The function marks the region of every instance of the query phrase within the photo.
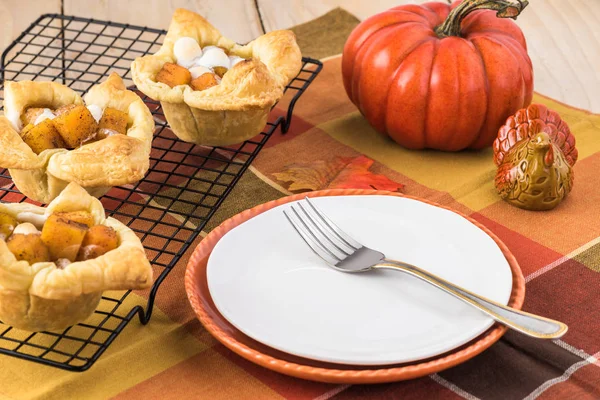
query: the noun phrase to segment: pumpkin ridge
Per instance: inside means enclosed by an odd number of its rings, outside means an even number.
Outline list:
[[[470,40],[469,41],[473,46],[476,52],[479,57],[480,62],[483,69],[483,80],[485,84],[486,105],[485,114],[484,112],[485,117],[482,122],[477,134],[471,143],[466,148],[473,149],[475,144],[479,139],[485,129],[486,124],[488,117],[489,110],[491,101],[489,93],[490,86],[488,74],[487,67],[485,63],[481,49],[474,41]]]
[[[474,33],[469,36],[468,40],[476,39],[477,38],[494,39],[501,42],[505,45],[504,41],[508,41],[510,44],[512,49],[511,53],[518,52],[523,58],[523,60],[527,61],[530,66],[532,66],[531,60],[526,51],[521,45],[519,41],[513,36],[508,34],[504,34],[499,37],[494,35],[488,35],[487,33],[493,31],[479,31]]]
[[[384,30],[386,31],[392,29],[392,25],[390,24],[374,32],[357,47],[355,53],[352,66],[351,78],[351,99],[353,103],[357,104],[361,104],[360,99],[360,86],[362,71],[361,65],[366,53],[369,49],[369,47],[365,47],[365,44],[374,38],[379,33]],[[363,111],[360,106],[359,109],[364,116]]]
[[[446,19],[451,10],[451,5],[449,4],[440,4],[437,2],[427,2],[420,5],[425,9],[428,10],[440,21],[437,21],[435,25],[432,26],[432,30],[433,30]],[[442,15],[435,9],[429,7],[433,5],[439,6],[444,9],[444,15]],[[431,21],[427,20],[428,24]]]
[[[520,104],[524,107],[530,104],[526,104],[525,81],[523,70],[521,66],[521,62],[519,61],[514,53],[513,45],[507,45],[502,39],[491,36],[486,36],[486,39],[496,43],[508,50],[507,53],[513,58],[514,62],[517,67],[519,72],[519,76],[522,82],[520,86],[521,91],[520,96],[521,99]]]
[[[359,54],[365,43],[374,35],[381,31],[405,22],[392,20],[386,23],[367,35],[365,32],[353,31],[345,44],[342,57],[342,67],[344,71],[345,60],[350,60],[349,68],[351,75],[350,84],[346,84],[347,79],[344,79],[344,85],[351,100],[355,103],[359,100],[355,93],[354,81],[360,77],[360,73],[356,73],[356,67],[362,63],[357,62]],[[369,18],[365,21],[374,21],[380,16],[376,15]],[[417,15],[423,19],[422,25],[426,25],[428,21],[423,16]],[[354,43],[355,40],[360,39],[363,35],[367,36],[359,43]],[[419,24],[419,22],[413,21],[406,21],[406,23],[412,22]],[[353,39],[355,35],[358,39]],[[351,57],[347,54],[352,53]],[[349,45],[353,43],[353,47]],[[407,14],[412,15],[412,14],[404,12]],[[343,72],[345,76],[347,74]]]
[[[365,57],[365,55],[371,48],[371,46],[364,46],[367,44],[373,45],[371,44],[382,38],[378,37],[383,33],[394,30],[398,24],[394,23],[383,27],[374,32],[356,48],[355,54],[352,67],[352,71],[351,100],[356,104],[361,104],[361,100],[360,87],[362,71],[362,63]],[[412,21],[408,23],[412,23],[419,24],[419,23]],[[359,111],[364,114],[362,110]]]
[[[478,48],[469,40],[465,40],[468,46],[474,54],[479,61],[480,66],[483,73],[483,77],[482,81],[486,89],[482,91],[485,96],[485,109],[483,115],[485,116],[479,122],[479,126],[477,126],[477,130],[473,129],[474,132],[478,132],[474,135],[474,139],[467,144],[463,149],[468,149],[473,145],[480,135],[485,123],[489,105],[489,82],[487,78],[487,72],[486,67],[481,54]]]
[[[378,53],[381,44],[397,38],[401,33],[409,31],[413,28],[414,21],[409,24],[389,26],[372,35],[370,39],[364,43],[362,48],[356,59],[359,71],[358,77],[353,77],[354,82],[356,82],[355,90],[359,104],[365,104],[364,97],[373,97],[381,107],[386,105],[389,94],[389,85],[378,88],[379,84],[372,87],[368,83],[373,71],[364,69],[362,65],[363,60],[371,58],[372,52]],[[385,129],[385,115],[381,115],[383,110],[376,108],[371,108],[372,113],[359,107],[362,114],[371,116],[375,127],[381,131]],[[417,22],[418,30],[425,32],[427,28]],[[409,52],[404,51],[399,64],[401,64],[406,56]],[[415,39],[417,43],[431,39],[428,37],[425,39]],[[412,40],[406,42],[409,46],[413,45]],[[395,71],[396,70],[391,68],[387,71]],[[375,96],[373,89],[377,93]]]
[[[487,143],[492,143],[497,135],[498,129],[508,117],[513,114],[518,110],[529,105],[525,103],[527,94],[523,92],[527,89],[522,84],[521,91],[520,101],[514,101],[515,107],[512,109],[505,108],[506,115],[500,119],[498,126],[493,129],[490,129],[487,135],[485,135],[486,125],[489,129],[493,121],[489,121],[490,113],[486,117],[486,122],[478,140],[478,143],[473,144],[473,148],[478,149],[487,146]],[[508,48],[504,41],[504,37],[498,38],[491,36],[479,36],[471,40],[475,45],[481,41],[486,41],[500,47],[504,50],[501,54],[509,53],[513,62],[509,63],[511,65],[516,65],[518,71],[523,82],[525,81],[522,70],[521,60],[517,59],[509,47]],[[509,96],[511,100],[517,98],[514,96]],[[504,90],[509,93],[513,90]]]
[[[457,71],[456,70],[457,83],[456,81],[457,91],[458,95],[460,96],[462,89],[462,83],[461,78],[462,74],[460,73],[461,67],[461,57],[456,57],[455,60],[454,67]],[[447,146],[448,149],[454,149],[454,144],[457,140],[456,130],[447,141],[448,145]],[[458,105],[457,114],[461,117],[463,109],[464,106],[462,101],[458,101]],[[459,124],[455,125],[458,126]]]
[[[518,41],[512,37],[506,36],[502,37],[496,38],[502,45],[509,48],[511,56],[515,58],[519,68],[522,84],[520,87],[523,94],[523,107],[527,106],[532,102],[533,88],[533,73],[531,59],[525,51],[520,45]],[[525,61],[530,68],[531,73],[530,80],[526,79],[527,69],[522,68],[522,62]],[[528,81],[532,82],[530,89],[526,86]],[[517,55],[520,55],[521,60],[517,59]]]
[[[440,46],[440,40],[435,40],[431,64],[429,71],[429,82],[426,89],[425,103],[426,115],[429,113],[430,100],[431,94],[431,83],[433,70],[436,60],[438,54],[438,50]],[[428,120],[427,116],[424,120],[423,130],[424,134],[424,138],[425,148],[429,148],[429,139]]]
[[[395,82],[401,68],[403,64],[406,60],[408,55],[409,55],[422,45],[430,41],[435,39],[428,37],[418,42],[407,51],[402,59],[395,69],[390,80],[390,81]],[[385,95],[385,102],[384,102],[386,110],[388,109],[389,105],[390,92],[392,89],[392,85],[389,85]],[[384,115],[384,124],[387,130],[389,130],[388,117],[389,113],[387,111]]]
[[[390,129],[386,132],[392,139],[397,140],[405,147],[411,149],[424,149],[424,143],[423,126],[426,115],[425,100],[425,90],[430,78],[427,69],[420,67],[431,62],[436,39],[424,42],[406,57],[398,72],[401,82],[393,82],[388,95],[388,107],[392,107],[386,115],[386,121]],[[419,63],[419,68],[414,68],[415,61]]]

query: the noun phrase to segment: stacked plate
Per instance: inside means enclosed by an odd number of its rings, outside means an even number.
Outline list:
[[[380,383],[412,378],[443,370],[475,356],[500,338],[506,328],[495,325],[492,319],[447,294],[412,277],[393,271],[376,271],[360,274],[347,274],[333,270],[311,251],[288,223],[282,212],[291,202],[301,200],[306,195],[296,195],[261,205],[229,219],[207,236],[195,250],[186,273],[186,288],[191,304],[204,326],[223,344],[250,361],[285,374],[320,381],[342,383]],[[467,289],[512,307],[520,308],[524,295],[524,279],[516,261],[502,242],[475,220],[431,203],[394,193],[366,190],[333,190],[309,193],[317,205],[338,225],[361,243],[385,253],[387,257],[414,264]]]

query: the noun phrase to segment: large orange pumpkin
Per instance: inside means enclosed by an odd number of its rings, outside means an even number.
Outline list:
[[[412,149],[430,148],[448,151],[484,148],[492,144],[500,127],[509,116],[531,103],[533,90],[533,72],[524,37],[517,25],[506,18],[516,18],[527,4],[526,0],[465,0],[451,5],[439,2],[399,6],[365,20],[352,32],[344,48],[342,64],[344,84],[349,97],[373,126],[403,146]]]

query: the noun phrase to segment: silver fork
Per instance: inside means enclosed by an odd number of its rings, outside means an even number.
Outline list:
[[[386,258],[384,254],[361,244],[344,232],[336,225],[306,197],[304,201],[297,202],[284,211],[285,216],[313,252],[338,271],[353,273],[370,271],[376,269],[391,269],[412,275],[450,294],[485,313],[498,322],[531,337],[546,339],[556,339],[561,337],[567,332],[568,328],[564,323],[511,308],[494,301],[478,295],[451,283],[435,275],[410,264]]]

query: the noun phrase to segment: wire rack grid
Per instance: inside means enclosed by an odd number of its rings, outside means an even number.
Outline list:
[[[288,130],[295,103],[321,70],[322,64],[316,60],[304,58],[300,74],[285,89],[293,92],[285,115],[268,122],[263,133],[239,145],[226,147],[197,146],[178,140],[168,127],[159,103],[138,92],[150,109],[157,123],[150,160],[150,168],[145,178],[136,184],[114,188],[101,198],[107,213],[123,222],[138,234],[155,271],[155,281],[151,289],[130,296],[130,292],[106,292],[93,316],[84,322],[60,332],[28,333],[0,323],[0,353],[72,371],[84,371],[92,366],[137,314],[144,325],[151,317],[157,292],[162,282],[192,244],[270,137],[279,126],[284,133]],[[157,29],[48,13],[39,17],[0,56],[0,100],[2,97],[4,80],[50,80],[60,82],[82,93],[103,80],[114,70],[131,86],[130,64],[136,57],[157,52],[167,31]],[[20,193],[13,183],[7,170],[0,168],[0,202],[32,202]]]

